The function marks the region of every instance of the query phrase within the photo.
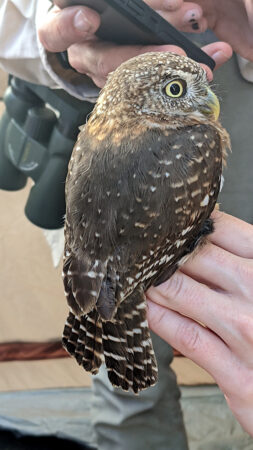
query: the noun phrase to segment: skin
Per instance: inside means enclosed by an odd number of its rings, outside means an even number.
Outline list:
[[[100,17],[96,12],[88,8],[78,6],[76,7],[71,7],[61,10],[56,7],[48,13],[47,21],[41,27],[39,31],[39,36],[42,43],[47,50],[53,52],[68,50],[68,56],[71,66],[81,73],[88,75],[98,87],[103,87],[106,81],[108,73],[116,69],[123,61],[142,53],[152,51],[172,51],[182,55],[186,53],[178,47],[170,45],[156,46],[118,46],[112,43],[100,41],[94,35],[100,24]],[[192,17],[189,11],[194,11],[195,17],[198,17],[199,31],[205,30],[207,24],[206,19],[202,17],[202,11],[201,7],[192,3],[185,3],[179,0],[167,0],[167,8],[163,7],[165,0],[147,0],[148,5],[157,7],[166,19],[183,31],[192,31],[192,25],[189,21]],[[230,58],[232,53],[231,46],[223,42],[217,42],[206,46],[202,49],[215,59],[217,67],[218,67]],[[212,72],[206,67],[208,78],[212,80]],[[186,13],[188,18],[185,23],[185,17]]]
[[[233,50],[245,58],[253,61],[253,0],[196,0],[196,3],[201,7],[203,16],[205,17],[209,28],[213,30],[218,38],[227,42],[232,46]]]
[[[206,245],[166,282],[156,288],[150,288],[147,293],[148,303],[148,318],[151,329],[176,349],[199,365],[212,375],[224,394],[228,404],[237,419],[246,431],[253,436],[253,278],[253,226],[226,214],[216,211],[213,215],[215,222],[215,231],[210,237]]]

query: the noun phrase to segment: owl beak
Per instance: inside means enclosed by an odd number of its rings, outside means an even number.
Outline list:
[[[208,87],[207,90],[207,97],[205,97],[205,103],[201,109],[201,112],[206,115],[208,116],[212,115],[215,120],[218,120],[220,112],[220,104],[218,99],[215,93]]]

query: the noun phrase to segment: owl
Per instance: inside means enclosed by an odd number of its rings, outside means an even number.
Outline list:
[[[125,390],[131,389],[135,393],[156,383],[158,375],[157,365],[146,317],[146,290],[167,280],[213,230],[213,222],[210,215],[214,208],[219,191],[222,170],[230,138],[218,121],[219,109],[218,99],[209,87],[204,69],[197,63],[187,57],[167,52],[151,52],[130,59],[111,73],[86,124],[82,127],[70,161],[66,185],[65,251],[63,271],[65,292],[70,311],[63,333],[63,345],[84,369],[96,375],[101,364],[105,362],[111,383]]]

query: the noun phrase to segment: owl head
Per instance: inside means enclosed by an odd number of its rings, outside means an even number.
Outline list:
[[[209,87],[205,70],[196,62],[187,57],[168,52],[150,52],[135,57],[123,63],[110,75],[97,103],[97,113],[105,114],[112,117],[119,114],[144,117],[163,119],[163,120],[177,118],[184,116],[195,118],[200,121],[201,117],[216,121],[219,115],[219,102],[216,96]]]

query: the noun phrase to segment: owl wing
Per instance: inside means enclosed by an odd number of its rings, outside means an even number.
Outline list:
[[[220,180],[222,168],[222,158],[223,148],[219,132],[211,125],[197,125],[169,132],[158,130],[150,130],[143,134],[139,142],[135,144],[132,167],[128,175],[128,184],[131,195],[128,200],[126,194],[117,215],[117,230],[118,234],[117,245],[117,256],[123,268],[120,278],[122,282],[122,297],[129,295],[139,284],[143,284],[146,290],[151,284],[158,284],[171,276],[185,256],[191,253],[204,236],[213,231],[212,222],[209,217],[215,205],[219,191]]]
[[[116,297],[129,295],[141,281],[147,287],[162,275],[165,267],[169,276],[176,268],[178,262],[183,255],[193,250],[193,243],[199,240],[206,220],[212,212],[218,195],[222,164],[222,146],[219,132],[214,126],[202,124],[164,132],[159,129],[146,130],[135,139],[123,140],[116,144],[107,139],[95,143],[84,133],[76,144],[76,152],[71,162],[67,183],[66,243],[66,250],[64,266],[64,284],[69,305],[77,314],[90,312],[97,303],[102,306],[101,314],[107,319],[112,316],[116,303]]]
[[[64,282],[67,299],[72,310],[65,325],[63,336],[63,344],[67,350],[87,370],[96,374],[104,358],[112,384],[136,392],[155,383],[157,379],[157,367],[146,318],[146,302],[144,290],[150,285],[164,281],[173,273],[184,256],[192,251],[204,235],[212,231],[212,225],[209,218],[218,194],[222,162],[222,147],[219,133],[212,126],[198,125],[167,133],[157,130],[144,131],[137,139],[122,140],[117,144],[107,140],[93,143],[84,133],[77,144],[77,148],[82,144],[83,151],[72,161],[67,182],[67,207],[65,231],[66,245],[64,268]]]

